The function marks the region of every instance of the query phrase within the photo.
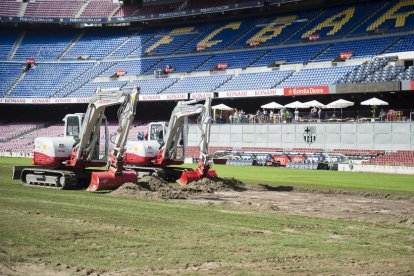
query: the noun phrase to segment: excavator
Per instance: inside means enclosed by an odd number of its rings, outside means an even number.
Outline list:
[[[131,123],[133,122],[140,90],[137,86],[128,91],[117,89],[111,89],[105,90],[98,88],[95,94],[90,101],[86,113],[67,114],[63,120],[65,124],[65,132],[63,137],[37,137],[34,142],[35,146],[32,162],[34,166],[14,166],[12,179],[20,179],[25,185],[61,189],[79,188],[89,182],[88,191],[94,191],[106,189],[115,189],[127,182],[137,182],[138,176],[134,170],[128,170],[124,168],[124,161],[125,146]],[[117,113],[118,117],[118,126],[115,134],[109,137],[108,125],[105,115],[105,108],[115,105],[120,105]],[[106,167],[106,171],[89,168],[93,167]],[[113,143],[113,149],[109,153],[109,142]],[[104,129],[104,141],[101,140],[102,129]],[[101,147],[101,142],[105,143]]]
[[[204,104],[198,104],[198,100],[182,101],[178,102],[172,113],[168,124],[161,122],[150,123],[148,126],[148,136],[147,140],[141,141],[128,141],[126,145],[125,160],[125,165],[129,168],[136,170],[140,176],[147,174],[156,175],[167,180],[176,180],[180,185],[185,185],[191,182],[199,180],[206,177],[211,178],[217,177],[217,173],[213,170],[210,170],[208,147],[210,138],[211,114],[211,99],[207,98]],[[187,118],[198,115],[197,122],[201,132],[201,141],[199,146],[200,152],[198,167],[194,171],[172,166],[184,164],[185,154],[185,146],[183,142],[185,134],[186,122]]]

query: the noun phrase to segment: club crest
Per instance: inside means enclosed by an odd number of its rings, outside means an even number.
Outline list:
[[[304,126],[304,131],[303,135],[304,139],[305,142],[310,145],[311,144],[315,142],[316,138],[316,126],[306,126],[305,128]]]

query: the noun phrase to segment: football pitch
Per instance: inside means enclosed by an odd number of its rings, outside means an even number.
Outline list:
[[[372,273],[412,275],[414,271],[414,226],[403,224],[383,224],[346,217],[329,217],[300,213],[296,214],[282,209],[239,208],[230,204],[197,204],[184,200],[153,200],[129,197],[116,197],[106,193],[89,193],[83,190],[67,191],[25,187],[18,181],[10,181],[12,165],[30,165],[30,159],[0,158],[0,274],[22,275],[27,274],[83,275],[176,274],[292,274],[296,275],[319,274],[361,274]],[[371,199],[373,203],[380,197],[404,206],[414,204],[414,176],[296,170],[279,168],[214,166],[220,177],[234,177],[243,181],[253,190],[263,185],[274,188],[291,187],[292,192],[272,192],[284,196],[294,192],[298,197],[307,196],[306,189],[311,193],[324,193],[335,199],[337,191],[352,194],[362,193],[358,200],[363,200],[371,194],[376,195]],[[390,195],[403,196],[404,200],[386,199]],[[303,193],[296,193],[296,188]]]

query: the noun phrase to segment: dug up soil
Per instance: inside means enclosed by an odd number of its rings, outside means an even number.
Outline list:
[[[285,186],[273,187],[266,185],[258,185],[256,189],[247,189],[245,183],[233,178],[221,178],[209,179],[205,178],[182,187],[176,184],[171,184],[160,178],[152,176],[145,176],[139,180],[137,184],[128,182],[109,194],[113,196],[119,196],[160,200],[184,201],[195,204],[215,205],[225,207],[222,211],[244,211],[277,212],[335,219],[347,219],[361,221],[370,221],[382,225],[395,225],[414,228],[414,198],[397,195],[337,190],[322,190]]]

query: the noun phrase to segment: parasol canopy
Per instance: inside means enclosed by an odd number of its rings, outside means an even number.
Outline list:
[[[323,104],[318,101],[314,100],[306,102],[302,103],[308,107],[315,107],[326,108],[326,105]]]
[[[267,104],[261,106],[261,108],[268,109],[279,109],[283,108],[283,105],[281,105],[275,102],[271,102]]]
[[[213,110],[217,110],[230,111],[234,109],[224,104],[219,104],[211,107]]]
[[[302,102],[297,101],[290,103],[284,106],[287,108],[308,108],[308,106],[303,104]]]
[[[362,102],[361,101],[361,105],[377,106],[384,105],[388,105],[388,102],[386,102],[375,97],[372,98],[367,100],[366,100]]]
[[[355,105],[354,104],[354,102],[348,101],[343,99],[339,99],[326,105],[327,108],[344,108]]]

